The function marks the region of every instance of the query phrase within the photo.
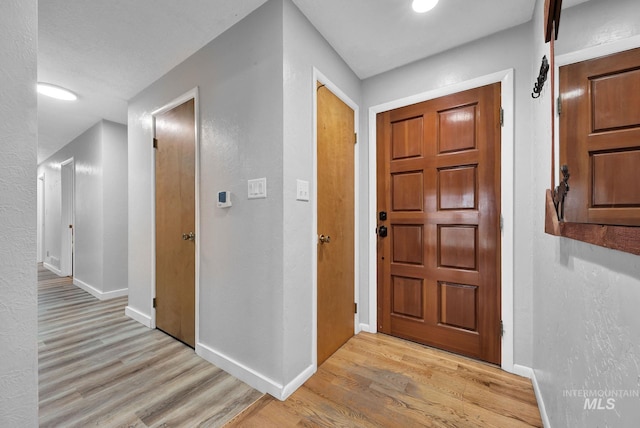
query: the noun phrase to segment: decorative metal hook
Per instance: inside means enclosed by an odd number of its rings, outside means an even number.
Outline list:
[[[559,221],[564,221],[564,204],[566,196],[569,190],[569,186],[568,182],[570,175],[567,165],[562,165],[561,170],[563,177],[559,185],[552,192],[553,200],[557,215]]]
[[[539,75],[537,78],[537,82],[535,82],[532,94],[531,93],[533,99],[540,97],[540,94],[547,79],[547,75],[549,70],[549,63],[545,54],[542,59]]]

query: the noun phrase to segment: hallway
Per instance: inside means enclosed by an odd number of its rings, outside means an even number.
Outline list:
[[[150,330],[125,316],[126,297],[105,301],[100,301],[71,283],[71,278],[60,278],[39,265],[38,275],[39,419],[41,427],[75,427],[98,426],[109,427],[194,426],[213,427],[221,426],[260,397],[260,393],[197,356],[193,350],[157,330]]]

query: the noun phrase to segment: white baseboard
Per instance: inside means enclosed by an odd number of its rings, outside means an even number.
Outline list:
[[[50,264],[45,262],[43,262],[43,267],[44,267],[57,275],[62,277],[63,276],[61,271]]]
[[[85,282],[79,279],[74,277],[72,283],[100,300],[107,300],[125,296],[129,295],[128,294],[128,289],[123,289],[106,292],[103,292],[99,290]]]
[[[539,409],[542,422],[544,428],[552,428],[547,414],[545,405],[536,376],[535,371],[531,369],[531,379]]]
[[[362,331],[370,333],[377,333],[377,331],[375,328],[371,328],[371,325],[369,324],[360,323],[359,325],[360,331]]]
[[[278,399],[283,401],[310,377],[316,372],[314,367],[310,366],[298,375],[293,381],[286,385],[283,385],[264,375],[242,364],[202,343],[196,344],[196,354],[254,388],[263,393],[267,393]]]
[[[142,324],[148,328],[152,328],[152,322],[151,317],[129,306],[125,306],[125,315]]]
[[[533,370],[529,367],[521,365],[515,364],[514,363],[512,373],[526,378],[531,379],[533,375]]]
[[[282,401],[286,400],[290,395],[307,381],[318,369],[312,365],[310,365],[304,370],[293,380],[284,386],[280,397],[276,397]]]

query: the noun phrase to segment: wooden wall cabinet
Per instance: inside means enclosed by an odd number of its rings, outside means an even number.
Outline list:
[[[547,218],[544,230],[548,233],[640,255],[640,48],[560,67],[560,165],[567,165],[570,173],[569,188],[562,209],[564,221],[559,221],[551,190],[547,195]]]

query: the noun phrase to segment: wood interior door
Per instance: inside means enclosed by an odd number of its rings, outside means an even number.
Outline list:
[[[570,176],[569,181],[570,190],[565,199],[564,212],[566,221],[572,222],[640,226],[640,48],[569,65],[560,68],[560,97],[561,101],[560,128],[560,162],[568,166]]]
[[[378,329],[382,332],[494,363],[500,363],[501,326],[500,317],[500,84],[498,83],[378,114],[377,121],[378,274]]]
[[[194,235],[195,231],[195,131],[194,100],[192,99],[166,112],[156,116],[155,129],[157,143],[156,154],[156,280],[156,327],[194,348],[195,346],[195,239]]]
[[[318,218],[317,229],[320,236],[318,241],[317,280],[317,356],[319,365],[354,335],[354,155],[355,134],[354,129],[354,111],[325,86],[318,84],[317,93],[317,178]]]

